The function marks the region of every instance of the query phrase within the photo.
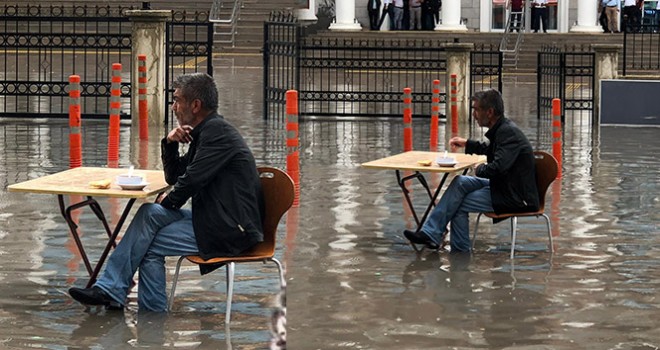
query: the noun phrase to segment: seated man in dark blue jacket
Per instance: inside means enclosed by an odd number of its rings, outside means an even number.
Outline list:
[[[165,256],[198,255],[205,259],[221,256],[237,255],[263,240],[262,223],[263,202],[259,177],[253,155],[238,131],[216,112],[218,105],[218,89],[212,77],[202,73],[181,75],[174,83],[174,103],[172,107],[179,123],[161,142],[162,158],[166,182],[174,186],[169,194],[160,196],[155,203],[142,205],[110,258],[103,274],[90,289],[72,288],[68,291],[74,299],[86,305],[104,305],[110,308],[120,308],[124,306],[135,272],[139,268],[138,304],[140,309],[152,311],[167,311]],[[189,148],[185,155],[179,156],[179,146],[188,142]],[[192,197],[192,210],[180,208]]]
[[[452,251],[470,251],[469,223],[468,212],[486,212],[505,213],[535,211],[539,209],[539,201],[535,175],[535,164],[532,146],[520,129],[510,120],[504,117],[504,104],[500,93],[494,89],[476,93],[472,98],[474,118],[481,127],[487,127],[486,136],[489,142],[482,142],[455,137],[450,140],[450,147],[465,147],[465,153],[486,155],[487,163],[479,165],[476,169],[476,177],[459,175],[454,178],[420,230],[416,232],[408,230],[404,230],[405,237],[415,244],[423,244],[431,248],[436,248],[441,245],[448,224],[451,223],[450,245]]]

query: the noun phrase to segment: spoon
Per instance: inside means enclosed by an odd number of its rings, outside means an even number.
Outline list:
[[[134,166],[132,164],[129,168],[128,175],[129,178],[133,176],[132,175],[134,170]]]
[[[446,160],[448,153],[445,149],[443,158],[445,158]]]

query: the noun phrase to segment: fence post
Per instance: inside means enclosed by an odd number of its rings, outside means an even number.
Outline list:
[[[80,84],[80,76],[76,75],[71,75],[69,79],[69,144],[70,164],[70,168],[73,168],[82,166],[82,148],[81,127]]]
[[[446,91],[451,91],[450,78],[454,73],[456,76],[456,89],[457,93],[456,97],[458,122],[463,124],[467,128],[469,122],[470,106],[469,89],[471,78],[470,65],[471,67],[471,53],[474,49],[474,44],[470,43],[461,43],[456,42],[443,45],[447,55]],[[446,132],[446,137],[450,134]]]
[[[111,88],[110,97],[109,135],[108,138],[108,163],[111,164],[119,160],[119,147],[120,125],[120,109],[121,105],[120,101],[121,91],[121,75],[122,65],[119,63],[114,63],[112,66]]]
[[[557,177],[558,179],[562,177],[562,132],[561,109],[561,103],[562,105],[561,99],[555,98],[552,101],[552,121],[553,151],[553,155],[556,159],[558,163],[558,170]]]
[[[166,23],[172,19],[172,10],[129,10],[124,12],[132,23],[132,32],[131,36],[132,52],[131,57],[137,57],[139,53],[149,55],[150,63],[147,67],[147,75],[148,79],[146,88],[148,92],[146,96],[147,104],[151,106],[150,115],[150,122],[154,125],[165,125],[165,108],[166,94],[168,87],[164,81],[167,74],[166,63],[168,56],[166,52],[168,45],[165,38],[166,34]],[[139,99],[138,84],[131,84],[131,109],[132,129],[139,126]],[[136,65],[131,66],[131,82],[138,81],[139,72]]]
[[[430,138],[430,151],[437,152],[438,140],[438,132],[439,116],[440,94],[440,80],[435,79],[437,80],[433,80],[432,87],[431,113]]]
[[[412,92],[411,88],[407,87],[403,91],[403,128],[404,148],[404,152],[410,151],[413,149],[412,134]]]
[[[591,47],[594,52],[595,67],[594,68],[594,91],[593,95],[594,113],[593,117],[595,121],[600,121],[600,108],[601,80],[606,79],[616,79],[618,76],[618,61],[619,53],[622,48],[622,44],[592,44]]]
[[[300,172],[299,167],[299,135],[298,112],[298,91],[294,90],[288,90],[286,93],[286,113],[287,117],[286,124],[286,132],[287,158],[286,160],[287,172],[294,182],[295,193],[293,205],[295,207],[299,207],[300,193],[299,176]]]

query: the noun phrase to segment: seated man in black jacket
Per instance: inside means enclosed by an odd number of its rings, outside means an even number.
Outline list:
[[[487,163],[479,165],[476,169],[476,177],[459,175],[454,178],[420,230],[416,232],[404,230],[405,237],[415,244],[423,244],[431,248],[436,248],[441,245],[448,224],[451,223],[450,245],[452,251],[470,251],[470,246],[468,212],[487,212],[504,213],[534,211],[540,208],[535,176],[535,164],[532,146],[520,129],[510,120],[504,117],[504,104],[500,93],[494,89],[476,93],[472,98],[474,118],[481,127],[487,127],[486,136],[490,142],[483,142],[456,137],[450,140],[450,147],[465,147],[465,153],[486,155]]]
[[[199,255],[205,259],[221,256],[237,255],[263,240],[262,223],[263,202],[259,177],[253,155],[238,131],[216,112],[218,105],[218,89],[212,77],[202,73],[181,75],[174,83],[174,103],[172,107],[179,123],[161,142],[162,158],[166,182],[174,186],[169,194],[160,196],[154,204],[145,204],[141,206],[109,260],[104,272],[90,289],[72,288],[68,291],[74,299],[86,305],[103,305],[110,308],[123,308],[135,272],[139,268],[138,304],[140,309],[152,311],[167,311],[166,281],[164,256]],[[179,156],[180,143],[190,143],[186,155]],[[192,197],[192,210],[180,208]]]

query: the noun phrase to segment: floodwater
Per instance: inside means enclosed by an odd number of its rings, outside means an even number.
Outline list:
[[[68,168],[68,129],[65,121],[0,120],[0,348],[93,349],[136,348],[265,349],[274,340],[274,317],[285,311],[288,349],[658,349],[660,345],[660,156],[660,128],[594,127],[585,116],[568,116],[563,137],[563,175],[549,188],[546,210],[551,219],[555,253],[549,254],[543,221],[520,219],[516,258],[509,259],[509,224],[482,222],[474,254],[423,251],[417,254],[401,235],[403,229],[413,227],[413,218],[405,206],[393,172],[364,169],[359,164],[402,151],[401,120],[305,120],[300,124],[300,207],[292,209],[280,224],[277,256],[286,266],[286,309],[278,289],[276,268],[268,265],[246,264],[237,266],[231,327],[224,327],[225,288],[223,271],[202,277],[189,264],[182,273],[173,312],[165,315],[137,313],[136,293],[131,294],[129,306],[123,313],[84,308],[67,297],[67,288],[86,284],[86,273],[53,195],[8,193],[5,186]],[[286,167],[283,124],[261,121],[260,69],[256,67],[218,68],[222,113],[240,130],[252,148],[259,164]],[[549,124],[536,121],[533,83],[504,84],[507,113],[523,128],[536,149],[552,151]],[[139,143],[126,124],[122,127],[120,167],[160,168],[158,141],[165,131],[152,129],[150,141]],[[84,166],[106,166],[107,123],[83,121]],[[85,245],[93,258],[103,246],[105,234],[87,209],[78,214]],[[414,122],[415,149],[428,150],[428,119]],[[124,204],[122,200],[99,200],[111,222],[115,222]],[[419,211],[426,204],[422,188],[412,185],[413,200]],[[168,270],[172,273],[175,260],[168,260]],[[479,138],[483,131],[473,129],[472,135]]]

